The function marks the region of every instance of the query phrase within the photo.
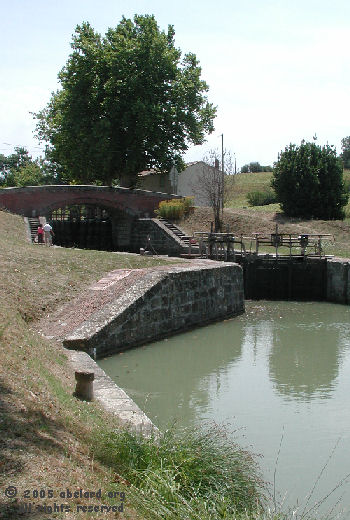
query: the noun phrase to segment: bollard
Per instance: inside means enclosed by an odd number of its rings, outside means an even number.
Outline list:
[[[144,248],[140,248],[140,255],[144,255],[145,253],[145,249]]]
[[[75,378],[77,382],[75,391],[73,395],[78,398],[82,400],[91,401],[93,400],[93,389],[94,371],[75,371]]]

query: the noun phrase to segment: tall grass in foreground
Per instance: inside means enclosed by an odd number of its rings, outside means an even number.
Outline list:
[[[230,439],[230,433],[222,427],[215,425],[205,430],[186,429],[178,430],[171,428],[157,437],[148,439],[124,430],[115,430],[111,432],[100,430],[94,440],[94,456],[101,462],[123,477],[118,477],[114,480],[128,485],[126,495],[143,519],[190,520],[312,520],[318,518],[329,519],[340,517],[335,511],[340,502],[335,503],[328,513],[319,514],[318,508],[324,504],[336,490],[347,482],[349,475],[345,476],[324,498],[313,501],[314,492],[333,454],[334,449],[312,487],[305,504],[290,508],[286,508],[276,500],[275,489],[271,490],[261,478],[256,461],[252,454],[241,448]]]
[[[261,511],[265,498],[264,485],[258,472],[257,465],[251,454],[239,447],[230,440],[224,429],[214,426],[205,431],[188,429],[177,432],[173,427],[156,439],[146,439],[122,430],[107,434],[100,433],[96,441],[95,457],[122,474],[123,478],[130,482],[133,495],[144,516],[151,518],[210,519],[237,518],[237,515]]]

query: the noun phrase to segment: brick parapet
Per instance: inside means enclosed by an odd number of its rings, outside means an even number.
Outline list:
[[[45,215],[53,209],[63,206],[75,204],[90,204],[97,205],[108,208],[113,208],[137,216],[152,216],[154,211],[158,206],[161,201],[171,198],[181,198],[178,196],[143,190],[118,187],[99,186],[87,185],[49,185],[47,186],[36,186],[20,188],[5,188],[0,190],[0,207],[8,210],[14,213],[21,214],[28,217],[34,216]]]

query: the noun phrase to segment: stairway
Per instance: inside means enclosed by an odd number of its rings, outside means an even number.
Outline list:
[[[192,237],[186,234],[171,222],[159,216],[158,220],[170,230],[183,242],[185,246],[189,246],[190,240]]]
[[[30,230],[31,239],[33,243],[35,243],[34,240],[37,235],[37,232],[38,226],[40,223],[39,217],[28,217],[28,221]]]

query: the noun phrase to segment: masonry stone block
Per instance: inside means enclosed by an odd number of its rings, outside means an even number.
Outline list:
[[[65,346],[73,349],[77,348],[89,352],[92,348],[96,348],[97,357],[113,353],[190,328],[237,315],[244,312],[243,285],[242,268],[236,264],[201,260],[193,263],[186,263],[153,272],[146,273],[143,279],[116,302],[105,306],[89,321],[83,323],[68,335],[63,342]]]
[[[327,261],[327,300],[332,302],[341,303],[350,303],[349,296],[349,267],[350,263],[348,259],[333,258]]]

